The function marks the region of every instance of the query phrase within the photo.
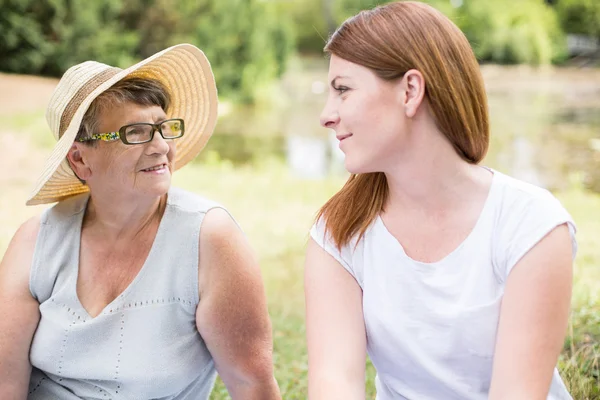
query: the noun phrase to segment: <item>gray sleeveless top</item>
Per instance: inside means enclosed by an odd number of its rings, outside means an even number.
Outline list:
[[[149,255],[139,273],[127,288],[96,317],[92,319],[77,299],[76,286],[78,272],[81,226],[88,199],[87,194],[65,200],[44,212],[32,262],[30,281],[30,291],[40,304],[41,317],[31,345],[30,358],[33,368],[30,381],[28,400],[122,399],[132,400],[165,399],[188,400],[207,399],[212,389],[216,373],[212,358],[197,330],[195,313],[199,300],[198,277],[198,247],[200,226],[205,213],[218,205],[180,189],[170,189],[167,204]]]

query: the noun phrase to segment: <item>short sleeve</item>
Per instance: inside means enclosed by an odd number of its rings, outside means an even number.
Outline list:
[[[528,252],[556,227],[567,223],[570,235],[572,248],[572,256],[574,260],[577,251],[576,228],[574,221],[568,212],[550,192],[545,190],[537,195],[511,202],[510,206],[506,208],[506,212],[501,225],[501,230],[496,248],[499,271],[500,276],[505,280],[515,266],[524,256]]]
[[[350,273],[362,288],[363,286],[362,278],[361,274],[357,274],[353,265],[353,256],[354,248],[353,241],[341,247],[341,251],[338,249],[330,235],[326,229],[326,225],[323,219],[321,218],[313,225],[310,231],[310,235],[313,240],[329,254],[337,260],[342,266],[345,269]]]

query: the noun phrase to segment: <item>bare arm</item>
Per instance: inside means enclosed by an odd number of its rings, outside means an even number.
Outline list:
[[[199,267],[200,301],[196,315],[198,329],[214,359],[216,367],[233,400],[251,400],[255,399],[268,400],[281,398],[278,386],[273,374],[271,325],[266,304],[266,297],[259,266],[245,236],[226,211],[217,208],[208,212],[203,221],[200,236],[200,254]]]
[[[29,356],[30,347],[35,330],[39,321],[39,305],[29,292],[29,283],[30,269],[36,240],[39,229],[39,218],[33,218],[22,225],[13,238],[0,264],[0,398],[7,400],[21,400],[26,399],[31,371]]]
[[[489,400],[545,400],[549,392],[553,371],[563,344],[568,321],[572,281],[572,246],[567,225],[561,225],[553,230],[523,257],[515,266],[508,278],[502,304],[494,362],[492,381]]]
[[[362,305],[362,290],[354,278],[330,255],[323,250],[314,240],[310,239],[307,251],[305,271],[306,324],[309,364],[309,399],[314,400],[346,400],[365,399],[365,383],[366,337]]]

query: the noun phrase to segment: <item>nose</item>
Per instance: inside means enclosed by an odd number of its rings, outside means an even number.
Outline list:
[[[320,119],[320,123],[322,127],[333,129],[340,121],[338,110],[333,106],[332,101],[328,100],[321,114]]]
[[[162,155],[167,154],[170,148],[169,143],[162,136],[158,130],[155,130],[153,139],[147,143],[147,153],[152,154],[160,154]]]

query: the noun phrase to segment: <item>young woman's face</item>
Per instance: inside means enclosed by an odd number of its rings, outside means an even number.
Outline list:
[[[335,131],[341,149],[345,154],[345,168],[352,173],[363,173],[385,171],[388,166],[393,165],[401,154],[406,133],[406,119],[403,108],[404,93],[402,89],[403,79],[391,82],[382,80],[367,68],[332,55],[330,62],[328,79],[330,83],[328,99],[321,116],[321,124]]]
[[[87,179],[91,188],[102,191],[109,191],[118,192],[121,196],[129,192],[133,198],[140,195],[159,196],[165,194],[170,186],[176,151],[176,139],[166,140],[156,131],[153,140],[146,143],[131,145],[126,145],[120,140],[109,142],[99,141],[95,147],[87,147],[85,152],[91,176]],[[158,123],[168,118],[160,106],[143,106],[132,103],[125,103],[104,109],[99,116],[98,133],[113,132],[118,131],[122,126],[135,123]]]

